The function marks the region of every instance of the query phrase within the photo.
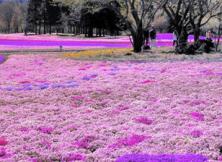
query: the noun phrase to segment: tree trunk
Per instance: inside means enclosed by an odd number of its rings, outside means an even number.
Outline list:
[[[99,31],[99,37],[103,36],[102,35],[102,32],[100,27],[98,33]]]
[[[135,32],[137,33],[132,33],[133,39],[133,48],[134,52],[138,53],[142,51],[142,47],[144,44],[144,35],[142,26],[142,22],[138,27],[137,31]]]
[[[93,37],[93,27],[91,26],[88,27],[88,33],[87,31],[88,37]]]
[[[50,23],[49,28],[49,33],[51,36],[52,32],[52,25]]]
[[[73,31],[72,31],[75,36],[76,34],[76,25],[73,25],[72,29],[73,27]]]
[[[34,31],[35,29],[35,35],[39,34],[37,32],[37,25],[36,23],[34,29],[35,27]]]
[[[103,37],[105,37],[105,29],[103,27],[102,32]]]
[[[10,21],[7,25],[7,32],[10,33]]]
[[[218,36],[216,44],[216,51],[220,50],[219,49],[220,41],[221,41],[220,38],[221,40],[222,30],[222,25],[219,25],[218,30]]]
[[[39,26],[38,34],[41,35],[41,23],[40,21]]]
[[[176,53],[183,54],[181,53],[186,53],[187,51],[188,37],[188,33],[184,30],[182,28],[181,32],[180,30],[176,31],[179,33],[178,35],[176,49],[175,48]]]
[[[194,45],[195,49],[197,49],[201,46],[200,39],[200,35],[201,31],[199,26],[196,26],[194,29]]]
[[[46,25],[44,21],[44,24],[43,29],[44,27],[43,31],[44,29],[44,34],[46,34]]]
[[[199,42],[200,38],[200,30],[199,29],[195,29],[194,34],[194,43],[195,43]]]

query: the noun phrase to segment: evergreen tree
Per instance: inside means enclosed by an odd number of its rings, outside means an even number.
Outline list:
[[[41,27],[42,11],[42,0],[37,0],[39,1],[34,0],[30,0],[28,6],[26,20],[26,32],[29,31],[35,32],[35,34],[41,33],[40,31]],[[39,31],[38,29],[39,26]]]

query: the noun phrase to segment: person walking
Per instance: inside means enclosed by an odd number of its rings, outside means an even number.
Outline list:
[[[150,35],[150,38],[151,42],[150,46],[152,47],[156,47],[156,30],[153,25],[152,27],[151,25],[150,33],[149,31]]]
[[[208,30],[206,33],[206,40],[208,40],[212,41],[213,34],[212,34],[211,30]]]
[[[173,46],[177,46],[177,41],[178,33],[175,29],[173,32]]]
[[[149,29],[145,29],[147,30],[144,30],[144,34],[145,42],[144,46],[147,47],[149,46],[149,36],[150,38],[149,33]]]
[[[208,30],[206,33],[206,37],[205,44],[204,48],[205,52],[210,53],[208,52],[212,51],[213,48],[215,48],[215,45],[213,41],[213,34],[211,30]]]

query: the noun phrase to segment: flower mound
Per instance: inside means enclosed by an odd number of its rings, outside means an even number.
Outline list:
[[[152,120],[145,117],[138,117],[140,118],[136,118],[135,121],[138,123],[140,123],[148,125],[152,124],[153,121]]]
[[[0,137],[0,146],[4,146],[8,144],[7,140],[3,137]]]

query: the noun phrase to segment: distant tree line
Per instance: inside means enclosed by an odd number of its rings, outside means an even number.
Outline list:
[[[118,27],[119,18],[114,10],[111,9],[109,3],[103,3],[99,1],[88,1],[84,2],[81,6],[76,6],[76,8],[72,8],[72,6],[65,5],[65,4],[57,1],[49,0],[30,0],[28,5],[26,21],[26,33],[31,32],[36,34],[57,33],[71,33],[76,35],[80,34],[84,34],[88,37],[93,37],[94,35],[99,36],[103,36],[106,34],[114,35],[118,35],[121,28]]]
[[[51,0],[37,0],[39,1],[34,0],[30,0],[28,4],[26,20],[26,26],[25,31],[27,35],[27,32],[32,32],[36,34],[43,34],[50,33],[50,35],[52,31],[57,31],[58,33],[59,28],[62,24],[61,20],[63,16],[63,14],[68,14],[68,8],[59,5],[59,3],[55,3]]]

